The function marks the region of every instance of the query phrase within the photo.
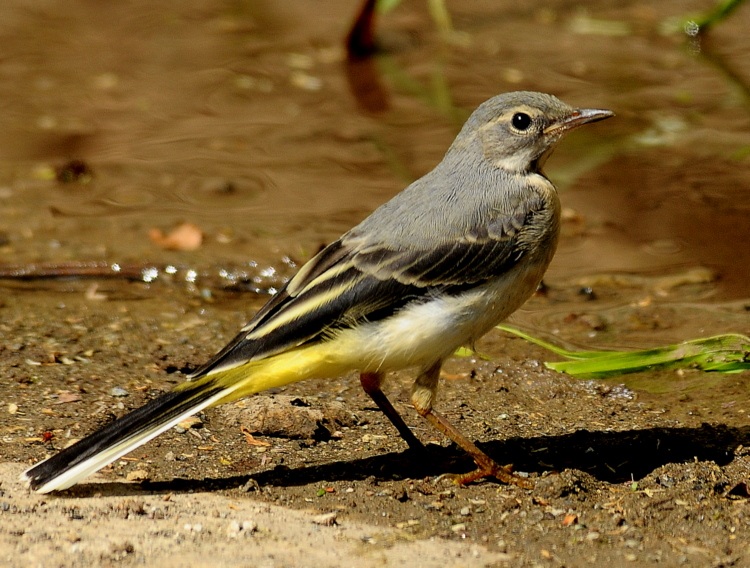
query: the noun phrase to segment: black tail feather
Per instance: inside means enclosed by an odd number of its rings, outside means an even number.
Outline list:
[[[32,489],[36,489],[100,452],[116,445],[165,423],[211,397],[223,389],[219,386],[202,385],[199,389],[186,388],[169,392],[117,419],[95,432],[26,471],[24,475]]]

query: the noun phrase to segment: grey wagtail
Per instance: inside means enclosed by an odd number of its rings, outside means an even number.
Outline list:
[[[391,371],[413,367],[418,372],[410,397],[417,412],[469,454],[477,464],[477,471],[453,477],[462,484],[491,475],[503,482],[529,487],[529,482],[511,473],[510,466],[500,466],[433,409],[442,362],[462,345],[470,345],[523,304],[534,293],[555,252],[559,234],[561,205],[555,188],[540,168],[563,135],[579,126],[613,116],[610,110],[573,108],[551,95],[532,92],[512,92],[489,99],[473,112],[439,164],[307,262],[289,282],[265,304],[231,342],[180,385],[29,469],[21,477],[40,494],[69,487],[201,410],[304,379],[334,377],[357,369],[364,389],[412,448],[423,447],[381,390],[382,378]]]

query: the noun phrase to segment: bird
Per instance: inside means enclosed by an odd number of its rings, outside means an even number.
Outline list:
[[[454,482],[463,484],[490,477],[509,484],[530,488],[530,480],[513,473],[511,465],[500,465],[463,434],[434,408],[442,364],[461,346],[469,346],[520,307],[535,292],[555,252],[560,230],[561,204],[555,187],[542,171],[544,163],[563,136],[582,125],[615,116],[609,109],[571,107],[553,95],[527,91],[498,94],[476,107],[435,169],[419,178],[309,260],[248,322],[225,347],[176,387],[26,470],[21,477],[31,489],[42,494],[66,489],[205,408],[238,400],[265,390],[311,378],[331,378],[358,371],[361,385],[412,450],[425,448],[382,391],[383,380],[390,371],[413,370],[416,376],[411,391],[411,402],[419,415],[463,449],[476,463],[476,471],[453,475]]]

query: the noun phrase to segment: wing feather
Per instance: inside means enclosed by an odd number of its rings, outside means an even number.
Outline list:
[[[307,263],[288,284],[273,297],[226,347],[193,374],[193,378],[205,375],[213,370],[229,368],[251,360],[266,357],[309,342],[325,339],[335,330],[389,317],[408,304],[425,301],[437,294],[451,294],[490,279],[508,270],[520,260],[524,252],[517,236],[529,222],[529,217],[537,212],[534,206],[524,211],[520,219],[518,210],[492,220],[488,226],[468,231],[461,237],[429,248],[414,246],[396,248],[384,243],[367,242],[355,233],[349,233],[327,247]]]

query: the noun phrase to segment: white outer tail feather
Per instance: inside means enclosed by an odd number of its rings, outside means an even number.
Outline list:
[[[67,489],[82,480],[173,427],[183,420],[215,404],[236,389],[240,385],[235,385],[234,388],[224,389],[213,396],[151,430],[106,449],[65,471],[60,475],[39,486],[35,491],[41,494]],[[27,472],[45,462],[39,462],[22,473],[20,477],[28,486],[32,482]]]

